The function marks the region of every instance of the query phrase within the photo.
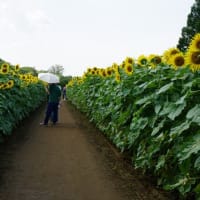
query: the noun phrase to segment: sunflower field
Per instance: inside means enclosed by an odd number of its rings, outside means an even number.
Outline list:
[[[13,129],[18,125],[20,121],[25,118],[41,104],[46,98],[44,86],[42,82],[38,81],[38,78],[30,74],[19,74],[19,65],[14,66],[7,63],[1,60],[0,65],[0,141],[2,142],[5,137],[11,134]]]
[[[112,66],[105,68],[100,68],[94,67],[87,70],[82,77],[75,77],[67,84],[67,97],[76,107],[87,115],[91,122],[93,122],[121,152],[127,152],[131,157],[134,168],[141,169],[144,173],[154,175],[157,180],[157,185],[165,189],[178,192],[180,196],[184,198],[190,195],[195,195],[199,200],[200,196],[200,34],[196,34],[192,40],[188,49],[185,53],[176,48],[171,48],[165,51],[162,56],[159,55],[139,56],[136,61],[133,57],[128,57],[119,65],[114,62]]]

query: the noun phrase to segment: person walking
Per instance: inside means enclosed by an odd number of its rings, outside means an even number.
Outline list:
[[[57,84],[53,83],[52,82],[46,90],[48,95],[48,101],[45,116],[44,121],[39,124],[47,126],[49,121],[49,119],[51,119],[53,124],[55,125],[57,123],[58,119],[58,107],[60,102],[61,96],[61,91]]]
[[[63,100],[66,100],[66,86],[64,86],[62,92]]]

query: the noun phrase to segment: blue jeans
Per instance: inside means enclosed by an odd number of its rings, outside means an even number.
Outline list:
[[[53,124],[55,124],[58,120],[58,107],[59,103],[49,102],[48,101],[47,110],[46,108],[46,113],[44,121],[44,124],[47,125],[50,118],[52,119]]]

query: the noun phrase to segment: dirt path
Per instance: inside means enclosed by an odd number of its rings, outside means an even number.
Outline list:
[[[134,172],[131,168],[119,155],[108,142],[87,120],[84,116],[68,103],[63,101],[60,110],[59,118],[60,120],[59,124],[55,126],[44,127],[38,126],[43,117],[45,106],[42,107],[21,125],[18,129],[14,131],[14,136],[9,142],[0,148],[0,200],[156,200],[162,200],[173,199],[168,194],[158,190],[149,183],[141,176]]]

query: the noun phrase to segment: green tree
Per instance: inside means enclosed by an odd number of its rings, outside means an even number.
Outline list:
[[[68,83],[72,78],[72,76],[61,76],[60,79],[60,84],[62,87],[66,85],[67,83],[68,85]]]
[[[37,76],[38,72],[37,74],[37,70],[33,67],[21,67],[20,69],[20,73],[25,74],[26,73],[30,73],[35,76]]]
[[[182,30],[181,37],[179,39],[177,46],[181,51],[185,52],[187,49],[191,40],[196,33],[200,33],[200,0],[195,0],[195,2],[191,8],[191,11],[187,18],[187,23],[186,27],[183,27]]]
[[[62,75],[64,71],[64,67],[62,65],[56,64],[52,66],[48,69],[48,72],[61,76],[62,76]]]

